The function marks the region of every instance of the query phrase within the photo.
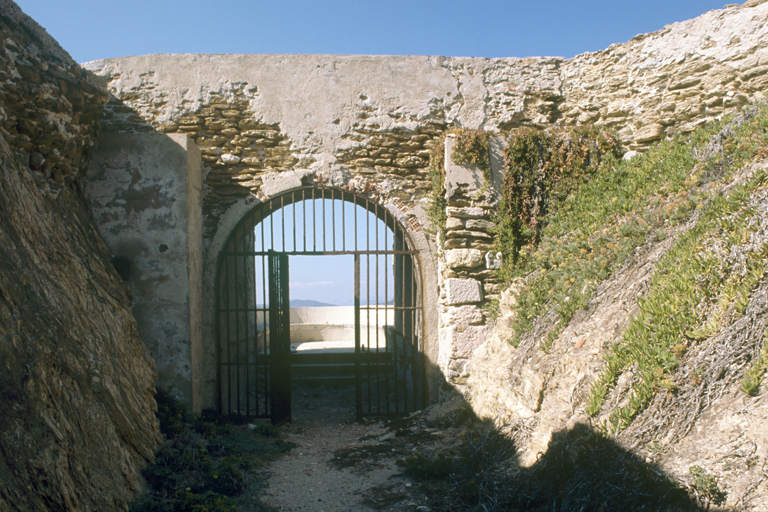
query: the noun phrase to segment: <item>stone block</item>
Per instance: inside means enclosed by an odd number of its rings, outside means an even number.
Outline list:
[[[476,230],[490,232],[495,231],[496,227],[497,227],[495,223],[489,220],[483,219],[468,219],[466,222],[466,228],[469,230]]]
[[[453,154],[455,142],[455,136],[448,136],[445,140],[445,183],[446,197],[449,198],[456,195],[463,196],[472,196],[481,192],[484,188],[485,179],[482,171],[476,165],[462,164],[456,164],[453,160]]]
[[[481,266],[483,263],[483,256],[482,252],[476,249],[454,249],[446,251],[446,262],[450,268],[475,268]]]
[[[446,222],[446,230],[451,230],[462,229],[464,228],[464,224],[462,220],[457,218],[449,217]]]
[[[242,159],[238,156],[233,154],[227,153],[221,156],[222,161],[225,163],[231,163],[229,164],[239,163]]]
[[[260,191],[267,197],[272,197],[291,189],[301,187],[301,178],[295,171],[288,171],[286,172],[274,173],[268,174],[263,177],[263,184]]]
[[[457,325],[481,325],[484,321],[484,316],[482,311],[478,306],[472,305],[465,305],[457,307],[449,308],[448,313],[448,320],[450,324]]]
[[[451,351],[451,360],[462,359],[468,359],[472,354],[481,344],[485,342],[490,332],[490,328],[486,326],[451,326],[449,330],[449,335]]]
[[[654,141],[659,140],[664,137],[665,132],[665,128],[661,124],[656,123],[649,125],[645,126],[639,129],[634,138],[637,143],[645,143]]]
[[[450,239],[445,240],[445,247],[448,248],[462,248],[466,247],[468,241],[464,238],[458,238],[452,239],[454,238]]]
[[[482,302],[482,290],[481,283],[473,279],[464,279],[452,278],[446,280],[445,284],[446,292],[446,300],[449,305],[466,304]]]
[[[478,207],[447,207],[446,212],[449,217],[464,218],[482,218],[486,216],[485,209]]]

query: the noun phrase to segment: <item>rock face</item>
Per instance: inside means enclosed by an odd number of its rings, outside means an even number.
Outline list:
[[[52,39],[9,0],[0,1],[0,165],[0,454],[0,510],[48,511],[53,510],[123,510],[140,484],[140,470],[152,457],[160,438],[154,414],[154,366],[138,335],[128,293],[110,262],[110,255],[86,206],[76,178],[95,135],[96,123],[107,97],[104,91],[90,84],[80,68]]]
[[[629,253],[618,268],[597,286],[587,304],[572,316],[545,349],[541,346],[562,319],[553,308],[545,309],[522,335],[518,346],[511,345],[519,295],[536,281],[521,276],[500,294],[500,313],[489,335],[468,357],[465,395],[479,416],[490,420],[515,438],[519,462],[529,468],[551,447],[557,432],[577,430],[581,424],[604,428],[612,413],[634,399],[644,369],[636,361],[622,371],[596,416],[588,415],[591,389],[602,371],[611,364],[609,355],[624,342],[631,323],[643,319],[641,323],[653,325],[652,314],[643,315],[643,301],[654,292],[654,280],[663,270],[663,259],[673,252],[685,235],[701,227],[696,214],[687,223],[669,228],[664,237],[652,237]],[[699,492],[693,468],[703,468],[728,495],[723,510],[767,510],[768,488],[763,470],[768,461],[768,439],[764,427],[768,418],[764,389],[754,397],[741,390],[745,372],[755,361],[764,344],[768,322],[768,281],[761,267],[758,282],[749,289],[742,309],[709,333],[690,341],[669,379],[670,388],[656,387],[648,406],[621,428],[609,426],[603,432],[682,485]],[[736,261],[734,254],[766,247],[768,239],[768,191],[759,186],[741,198],[749,215],[728,217],[754,228],[743,247],[731,240],[722,253]],[[712,187],[715,194],[727,194],[768,168],[767,153],[763,150]],[[723,152],[719,140],[750,116],[749,110],[710,139],[709,152]],[[714,279],[718,271],[710,267],[699,275],[701,279]],[[679,259],[671,272],[683,272]],[[670,314],[683,316],[683,306]],[[686,292],[676,292],[675,299],[683,298]],[[696,249],[705,252],[705,244]],[[717,315],[709,313],[706,321]]]

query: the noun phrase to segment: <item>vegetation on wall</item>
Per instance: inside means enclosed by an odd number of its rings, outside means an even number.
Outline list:
[[[490,183],[492,179],[491,174],[490,160],[489,141],[490,136],[489,132],[479,130],[461,129],[454,132],[456,141],[452,158],[453,162],[458,164],[475,166],[481,170],[485,179],[486,184]]]
[[[445,166],[444,162],[445,144],[445,136],[443,135],[429,146],[429,163],[427,170],[430,179],[431,189],[428,196],[429,202],[428,215],[433,226],[438,233],[444,234],[447,219],[445,193]]]
[[[521,249],[526,246],[535,247],[540,240],[547,216],[556,210],[557,206],[595,173],[604,157],[621,157],[621,146],[615,134],[606,130],[588,127],[566,129],[552,128],[545,131],[526,127],[508,135],[501,202],[497,221],[499,233],[498,243],[507,263],[507,270],[519,265]]]
[[[534,219],[540,212],[535,194],[525,195],[513,186],[527,179],[529,191],[537,173],[526,178],[510,164],[505,181],[505,201],[499,239],[500,249],[509,255],[501,272],[505,281],[519,280],[513,344],[517,344],[548,313],[546,336],[538,341],[545,351],[580,308],[585,307],[599,283],[610,275],[642,244],[655,243],[675,234],[678,225],[691,223],[660,262],[645,296],[639,300],[641,313],[631,321],[620,342],[612,350],[590,393],[588,412],[596,415],[619,375],[632,368],[635,375],[627,405],[612,411],[606,429],[617,432],[631,423],[658,392],[675,393],[679,384],[673,373],[688,352],[734,322],[744,312],[752,292],[764,276],[768,247],[757,199],[767,195],[768,176],[760,169],[741,185],[724,188],[745,162],[768,156],[768,107],[754,108],[734,123],[726,120],[708,125],[687,136],[662,142],[630,161],[620,160],[611,147],[601,154],[599,165],[584,166],[578,175],[566,174],[543,221]],[[539,169],[544,137],[532,132],[521,134],[521,143],[510,145],[510,161],[526,162],[530,169]],[[760,384],[767,360],[764,348],[742,381],[742,389],[751,394]],[[518,202],[512,206],[510,196]]]
[[[454,135],[456,143],[452,157],[453,162],[457,164],[477,166],[483,173],[487,185],[491,180],[489,145],[489,133],[481,130],[461,129],[456,129],[442,136],[429,147],[430,155],[428,169],[431,185],[431,190],[428,197],[430,201],[428,214],[433,225],[440,234],[444,233],[446,221],[445,176],[445,135]]]

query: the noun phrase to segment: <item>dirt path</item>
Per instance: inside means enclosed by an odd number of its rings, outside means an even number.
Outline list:
[[[262,501],[280,511],[301,512],[349,512],[387,511],[398,512],[413,511],[426,512],[430,510],[412,482],[398,474],[397,459],[408,455],[415,445],[404,441],[404,437],[398,433],[399,438],[382,422],[355,423],[354,415],[354,388],[316,388],[295,390],[293,396],[293,422],[283,428],[285,438],[297,445],[289,454],[271,464],[268,469],[270,475]]]

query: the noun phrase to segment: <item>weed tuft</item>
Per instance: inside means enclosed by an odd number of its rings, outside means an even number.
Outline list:
[[[260,460],[266,460],[291,449],[292,445],[279,438],[279,431],[270,425],[259,423],[253,425],[229,423],[225,418],[208,413],[198,418],[190,418],[185,414],[183,406],[166,391],[158,391],[158,417],[166,442],[160,447],[153,462],[146,467],[143,473],[149,488],[147,493],[131,504],[130,512],[156,512],[170,510],[182,512],[237,512],[238,497],[246,489],[246,476]]]

